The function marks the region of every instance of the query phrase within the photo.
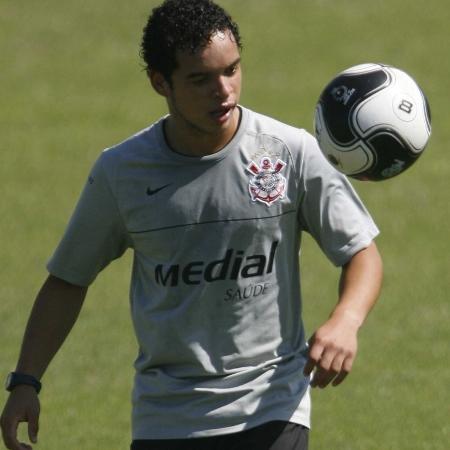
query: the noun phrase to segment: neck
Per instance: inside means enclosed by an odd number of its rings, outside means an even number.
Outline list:
[[[241,113],[240,108],[236,108],[233,115],[232,121],[226,129],[219,133],[208,133],[188,125],[181,124],[171,115],[164,121],[164,131],[166,142],[173,151],[184,155],[198,157],[210,155],[218,152],[226,146],[232,139],[239,128]]]

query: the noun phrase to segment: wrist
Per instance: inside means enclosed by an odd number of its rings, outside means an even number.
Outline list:
[[[38,395],[42,386],[40,381],[38,379],[31,375],[20,372],[11,372],[8,376],[6,382],[5,387],[10,393],[16,388],[20,386],[26,386],[31,387],[35,390]]]
[[[337,307],[333,312],[331,316],[333,318],[341,321],[345,321],[348,325],[353,327],[357,329],[357,330],[363,325],[364,319],[361,314],[351,309],[346,308],[342,308]]]

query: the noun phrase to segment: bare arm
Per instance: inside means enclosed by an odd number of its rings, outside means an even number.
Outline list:
[[[375,244],[373,241],[369,247],[357,253],[342,269],[339,290],[339,301],[326,322],[314,333],[309,342],[310,347],[309,356],[304,372],[307,376],[315,369],[314,375],[311,383],[312,387],[326,387],[331,381],[334,386],[340,384],[351,370],[357,351],[357,333],[378,298],[382,282],[382,261]]]
[[[28,374],[40,379],[56,353],[62,345],[77,319],[87,292],[87,288],[73,285],[50,275],[42,287],[36,299],[28,321],[17,366],[15,371]],[[3,439],[7,448],[13,450],[31,449],[31,447],[17,442],[17,429],[19,422],[28,422],[29,437],[32,442],[36,442],[38,429],[39,401],[34,388],[25,385],[16,387],[10,395],[4,409],[1,419],[1,426]]]

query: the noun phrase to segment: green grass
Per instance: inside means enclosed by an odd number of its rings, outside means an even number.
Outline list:
[[[381,299],[360,334],[360,352],[352,374],[341,387],[314,392],[312,449],[353,450],[435,450],[447,448],[450,439],[448,387],[450,383],[448,282],[450,267],[448,238],[450,165],[448,161],[450,68],[448,53],[450,15],[447,0],[410,1],[392,0],[246,0],[222,1],[238,21],[245,41],[243,105],[311,130],[314,107],[322,87],[339,71],[359,62],[376,61],[390,63],[412,73],[429,97],[433,118],[433,137],[422,159],[402,176],[383,183],[354,183],[383,232],[377,241],[385,259],[386,279]],[[99,151],[145,126],[165,112],[165,103],[152,92],[139,64],[138,43],[147,12],[158,2],[139,0],[132,2],[42,0],[34,3],[0,0],[0,80],[2,107],[0,111],[2,162],[0,166],[1,199],[0,308],[0,375],[14,368],[26,319],[34,296],[46,274],[44,265],[61,235],[87,172]],[[128,448],[132,362],[137,351],[128,314],[128,288],[130,254],[104,272],[93,286],[76,327],[44,378],[39,449],[87,450]],[[307,237],[302,257],[306,323],[309,333],[326,318],[334,302],[338,274]],[[1,404],[7,396],[0,392]]]

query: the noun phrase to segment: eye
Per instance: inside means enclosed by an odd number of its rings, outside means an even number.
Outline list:
[[[204,76],[197,76],[191,80],[193,84],[197,86],[201,86],[207,83],[208,81],[208,77]]]
[[[234,65],[229,67],[225,72],[225,75],[230,76],[234,75],[237,71],[239,67],[239,64],[234,64]]]

